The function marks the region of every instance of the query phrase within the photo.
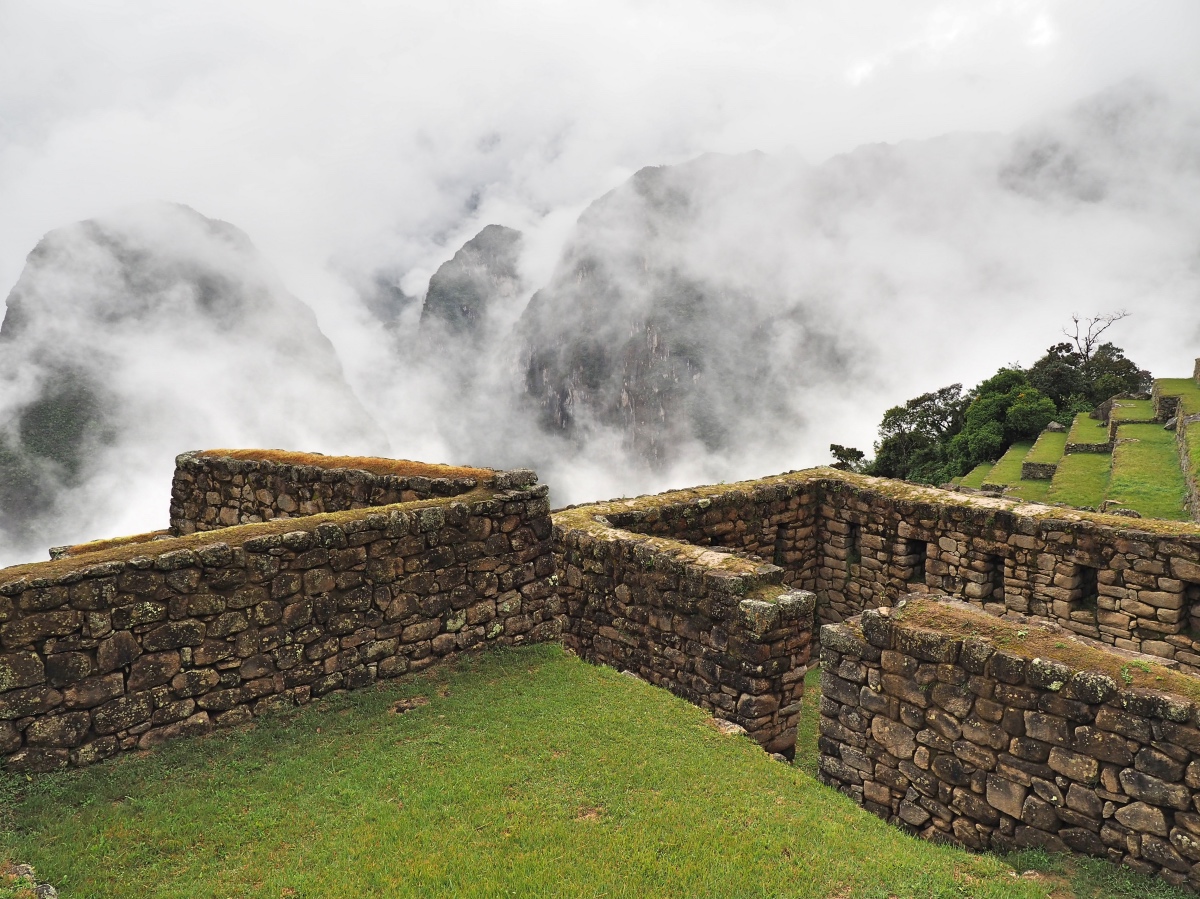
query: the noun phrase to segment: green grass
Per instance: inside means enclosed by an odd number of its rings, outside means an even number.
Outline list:
[[[985,479],[987,483],[1005,485],[1005,495],[1031,502],[1042,502],[1049,489],[1050,481],[1040,480],[1022,480],[1020,476],[1022,463],[1033,446],[1031,442],[1019,442],[1012,445],[995,464]]]
[[[1088,413],[1082,412],[1076,415],[1068,435],[1067,443],[1086,444],[1107,443],[1107,426],[1103,423],[1091,418]]]
[[[1124,424],[1119,427],[1118,438],[1112,457],[1112,470],[1106,499],[1117,501],[1147,517],[1175,520],[1190,520],[1184,508],[1185,481],[1180,467],[1175,433],[1164,430],[1161,424]]]
[[[0,852],[30,862],[68,898],[77,897],[220,897],[503,896],[956,897],[1048,897],[1048,885],[1016,879],[1003,861],[909,838],[813,780],[814,700],[803,730],[808,753],[796,767],[774,761],[748,739],[724,737],[706,725],[706,714],[675,696],[608,669],[592,667],[548,645],[482,655],[424,678],[325,699],[310,708],[257,721],[255,727],[172,744],[143,757],[128,757],[88,769],[35,777],[0,775]],[[388,710],[398,698],[420,695],[429,702],[399,716]]]
[[[1043,431],[1023,461],[1044,464],[1055,464],[1062,458],[1067,439],[1067,432]]]
[[[1031,442],[1013,443],[995,464],[986,480],[990,483],[1005,485],[1017,484],[1020,480],[1021,464],[1032,446]]]
[[[1076,899],[1101,895],[1174,899],[1185,894],[1102,863],[1025,853],[1010,858],[1041,875],[1017,878],[1008,859],[917,841],[816,782],[817,672],[810,672],[796,766],[775,762],[748,739],[725,737],[706,725],[706,713],[659,689],[545,646],[487,653],[406,681],[324,699],[306,709],[258,720],[254,727],[175,744],[80,771],[34,777],[0,775],[0,851],[33,863],[65,897],[289,897],[303,899],[373,896],[856,897],[998,897]],[[399,698],[428,699],[403,715],[389,711]]]
[[[1110,418],[1119,422],[1126,421],[1135,421],[1144,422],[1153,421],[1155,416],[1152,400],[1129,400],[1124,399],[1113,401]]]
[[[1181,411],[1185,414],[1192,414],[1200,411],[1200,387],[1193,378],[1176,378],[1172,379],[1156,379],[1155,383],[1161,396],[1180,396]]]
[[[979,464],[959,480],[960,486],[970,487],[978,489],[986,479],[986,477],[993,467],[993,463],[987,462]]]
[[[1058,466],[1046,497],[1048,502],[1059,502],[1074,506],[1089,507],[1097,510],[1107,495],[1112,458],[1109,454],[1075,453],[1063,457]]]
[[[1046,479],[1021,480],[1006,489],[1005,495],[1015,497],[1028,502],[1046,502],[1051,486],[1051,481]]]

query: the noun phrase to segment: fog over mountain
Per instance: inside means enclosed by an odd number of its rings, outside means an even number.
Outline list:
[[[169,481],[175,453],[211,445],[311,446],[329,451],[388,448],[387,442],[345,382],[337,355],[307,306],[289,294],[243,231],[179,205],[154,202],[56,229],[38,242],[10,294],[0,334],[0,537],[9,552],[44,552],[47,543],[83,539],[133,524],[126,511],[162,494],[152,481]]]
[[[856,1],[838,6],[714,0],[586,0],[568,7],[535,0],[315,7],[219,0],[190,8],[131,0],[118,8],[54,0],[0,7],[0,297],[11,289],[0,337],[0,564],[41,556],[50,544],[162,527],[174,453],[203,446],[251,445],[537,468],[557,504],[765,474],[828,462],[831,441],[869,449],[884,409],[956,380],[972,385],[1005,363],[1033,361],[1073,314],[1131,311],[1111,335],[1141,365],[1163,375],[1190,373],[1200,342],[1200,8],[1190,0],[1023,0],[982,5],[972,0]]]

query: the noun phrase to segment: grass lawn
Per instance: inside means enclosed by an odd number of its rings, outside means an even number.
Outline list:
[[[1200,412],[1200,386],[1191,378],[1176,378],[1174,379],[1157,379],[1155,383],[1158,387],[1160,395],[1169,396],[1179,396],[1181,400],[1182,411],[1186,414]]]
[[[1043,431],[1023,461],[1047,464],[1055,464],[1062,456],[1067,440],[1067,432]]]
[[[1091,418],[1088,413],[1082,412],[1076,415],[1068,435],[1068,443],[1094,444],[1107,442],[1107,426],[1103,423]]]
[[[1164,430],[1161,424],[1126,424],[1119,427],[1117,444],[1114,449],[1107,499],[1115,500],[1147,517],[1176,520],[1191,520],[1184,508],[1186,488],[1179,462],[1175,433]]]
[[[1012,445],[996,463],[985,479],[987,483],[1001,484],[1006,487],[1005,494],[1030,502],[1043,502],[1051,483],[1044,480],[1022,480],[1020,476],[1022,463],[1033,446],[1031,442],[1020,442]]]
[[[552,645],[483,654],[420,677],[322,700],[312,706],[201,740],[188,740],[88,769],[34,777],[0,774],[0,854],[30,862],[68,898],[77,897],[288,897],[302,899],[373,896],[862,897],[1175,897],[1184,895],[1103,864],[1024,853],[1007,860],[918,841],[883,823],[815,780],[816,694],[807,697],[797,766],[774,762],[748,739],[724,737],[707,725],[704,712],[638,680],[581,662]],[[1014,877],[1012,862],[1042,874]],[[400,715],[391,710],[403,699],[413,709]]]
[[[1117,421],[1138,421],[1142,422],[1153,421],[1155,416],[1152,400],[1129,400],[1123,399],[1113,401],[1110,417]]]
[[[988,462],[984,462],[979,464],[968,473],[960,479],[959,483],[963,486],[977,488],[981,486],[989,472],[992,470],[993,464]]]
[[[1075,453],[1063,457],[1058,466],[1047,495],[1047,502],[1061,502],[1070,505],[1098,509],[1106,497],[1108,487],[1112,458],[1109,454]]]
[[[1021,480],[1005,489],[1005,496],[1012,496],[1028,502],[1046,502],[1051,486],[1051,481],[1046,479]]]
[[[990,483],[1006,485],[1015,484],[1020,481],[1021,464],[1032,446],[1031,442],[1021,442],[1012,444],[995,464],[986,480]]]

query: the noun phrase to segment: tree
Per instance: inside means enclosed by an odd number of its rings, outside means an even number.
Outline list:
[[[830,444],[830,450],[836,461],[832,467],[836,469],[859,472],[866,468],[865,453],[853,447],[847,447],[837,444]]]
[[[883,413],[873,462],[864,462],[859,451],[831,444],[837,462],[876,475],[938,484],[962,475],[981,462],[996,460],[1015,441],[1034,440],[1052,419],[1068,426],[1078,412],[1090,410],[1117,394],[1142,392],[1150,386],[1150,374],[1125,357],[1122,349],[1099,339],[1113,325],[1129,315],[1124,311],[1089,317],[1072,316],[1073,328],[1063,331],[1070,340],[1053,345],[1028,370],[1005,366],[965,395],[959,383],[914,398]],[[856,457],[838,455],[838,450],[860,454]]]
[[[1078,411],[1087,411],[1118,394],[1144,392],[1150,388],[1151,375],[1126,357],[1122,349],[1109,342],[1097,345],[1089,344],[1085,333],[1078,344],[1062,343],[1052,346],[1027,370],[1028,382],[1052,400],[1058,412],[1057,418],[1066,425]]]
[[[946,450],[949,440],[961,429],[967,400],[962,393],[962,385],[957,383],[911,399],[904,404],[887,410],[880,425],[878,441],[875,445],[875,459],[867,469],[868,473],[880,476],[939,483],[943,480],[948,460]]]
[[[1082,318],[1077,313],[1072,315],[1073,326],[1070,330],[1063,328],[1063,334],[1071,339],[1084,364],[1090,361],[1097,346],[1099,337],[1114,324],[1130,315],[1127,311],[1122,310],[1112,313]]]

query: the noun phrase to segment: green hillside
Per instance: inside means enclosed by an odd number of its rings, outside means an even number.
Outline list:
[[[1111,403],[1110,422],[1099,421],[1087,413],[1076,414],[1068,432],[1045,429],[1035,442],[1021,441],[1013,443],[995,464],[982,463],[960,480],[961,487],[976,488],[991,485],[1000,487],[1006,495],[1025,500],[1116,512],[1128,509],[1142,517],[1175,520],[1190,520],[1187,468],[1193,484],[1200,481],[1200,421],[1187,424],[1185,417],[1200,412],[1200,385],[1195,380],[1174,378],[1154,381],[1154,399],[1116,399]],[[1051,480],[1022,479],[1022,465],[1054,466]],[[1178,422],[1171,431],[1163,425],[1177,411]],[[1187,447],[1187,461],[1181,464],[1180,447]],[[1039,469],[1030,467],[1028,473],[1038,473]],[[1041,468],[1042,477],[1051,469]]]

